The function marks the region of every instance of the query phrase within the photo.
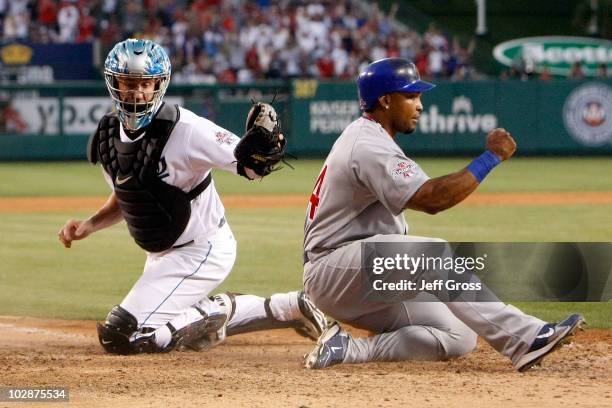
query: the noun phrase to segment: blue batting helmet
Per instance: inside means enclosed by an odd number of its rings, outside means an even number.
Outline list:
[[[368,65],[358,78],[358,87],[361,110],[365,111],[371,109],[375,104],[379,97],[392,92],[424,92],[432,89],[436,85],[421,80],[419,73],[415,65],[411,62],[405,59],[399,58],[384,58],[376,61]]]
[[[129,39],[117,43],[107,56],[104,67],[106,85],[113,100],[120,120],[124,127],[131,131],[139,129],[148,125],[161,106],[163,98],[170,80],[171,70],[171,65],[169,57],[163,48],[151,40]],[[150,100],[142,103],[131,102],[126,96],[128,92],[119,90],[118,81],[122,79],[148,81],[152,80],[157,81],[156,88]]]

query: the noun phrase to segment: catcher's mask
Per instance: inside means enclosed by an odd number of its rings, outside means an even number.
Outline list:
[[[171,64],[167,54],[161,46],[150,40],[129,39],[124,41],[117,43],[107,56],[104,67],[104,74],[106,85],[112,98],[120,120],[124,127],[130,131],[135,131],[148,125],[160,107],[170,80],[171,70]]]

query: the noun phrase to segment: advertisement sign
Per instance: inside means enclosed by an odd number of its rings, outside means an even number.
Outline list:
[[[66,44],[13,43],[0,43],[0,60],[2,67],[0,71],[0,82],[15,82],[20,84],[37,83],[50,83],[56,80],[88,80],[95,79],[95,69],[93,65],[93,43]]]
[[[585,84],[575,89],[568,97],[564,105],[563,116],[565,126],[572,137],[583,144],[591,146],[599,146],[612,142],[612,88],[603,83],[595,83]]]
[[[538,154],[543,153],[566,154],[604,154],[612,151],[612,87],[610,81],[549,81],[533,82],[511,81],[447,82],[439,81],[435,89],[422,95],[423,111],[416,131],[409,135],[398,135],[395,140],[409,154],[474,154],[484,150],[487,133],[498,127],[506,128],[518,142],[517,154]],[[304,86],[294,86],[294,98],[292,102],[292,131],[289,140],[291,149],[302,154],[326,154],[345,127],[360,115],[356,86],[351,82],[337,83],[321,82],[307,88],[311,93],[306,94]]]
[[[567,76],[570,72],[573,64],[577,61],[581,63],[583,73],[587,76],[596,76],[598,68],[601,64],[605,64],[609,73],[612,68],[612,41],[585,37],[545,36],[543,37],[531,37],[521,38],[501,43],[494,48],[493,53],[496,60],[502,64],[510,67],[519,60],[530,61],[534,63],[536,72],[541,72],[546,65],[553,75]]]
[[[66,97],[64,101],[63,118],[64,133],[68,135],[83,134],[90,134],[96,129],[98,122],[104,114],[113,110],[113,104],[109,97]],[[41,97],[32,99],[16,99],[12,101],[13,106],[22,118],[26,118],[27,129],[21,133],[44,135],[56,135],[59,131],[59,99],[55,97]],[[174,104],[183,105],[183,97],[166,97],[164,102]]]

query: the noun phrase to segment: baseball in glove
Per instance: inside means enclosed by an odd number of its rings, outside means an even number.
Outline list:
[[[277,164],[284,160],[286,140],[282,134],[278,116],[274,108],[269,104],[261,102],[255,102],[251,108],[247,116],[246,125],[246,132],[234,149],[234,155],[238,163],[238,173],[246,177],[251,178],[246,173],[245,168],[251,169],[261,177],[265,176],[278,169]]]

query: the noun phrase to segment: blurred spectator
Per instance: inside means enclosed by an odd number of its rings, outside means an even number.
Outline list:
[[[572,65],[568,78],[573,79],[583,79],[584,77],[584,73],[582,67],[581,61],[577,61],[572,64]]]
[[[540,73],[539,79],[543,81],[547,81],[552,79],[552,75],[549,67],[547,66],[549,65],[543,65],[542,69]]]
[[[414,62],[420,74],[424,77],[428,77],[429,75],[428,52],[428,48],[423,44],[420,50],[416,55]]]
[[[28,13],[28,6],[29,0],[10,0],[9,3],[9,14],[19,14],[24,12]]]
[[[446,74],[454,80],[461,80],[476,79],[476,74],[472,62],[472,58],[476,45],[475,41],[472,37],[466,48],[462,46],[458,38],[453,39],[453,47],[446,60],[447,68]]]
[[[602,63],[598,65],[597,72],[597,78],[601,79],[605,79],[608,78],[607,69],[607,65],[606,63]]]
[[[61,1],[57,17],[59,28],[59,42],[73,42],[76,40],[79,17],[79,12],[76,6],[74,5],[75,1],[72,0],[68,1]]]
[[[0,0],[0,39],[4,37],[4,31],[3,27],[6,14],[8,10],[8,0]]]
[[[89,7],[83,7],[81,10],[81,14],[80,18],[78,22],[78,34],[76,40],[79,43],[93,41],[95,32],[96,22],[95,17],[91,16]]]
[[[125,8],[123,16],[123,22],[122,27],[124,31],[126,37],[133,37],[142,30],[144,21],[144,14],[142,8],[142,4],[137,1],[126,1],[125,4]]]
[[[447,36],[433,23],[423,35],[397,22],[395,17],[402,3],[393,3],[389,12],[383,12],[376,3],[368,3],[357,0],[140,0],[128,1],[110,0],[0,0],[0,26],[3,39],[28,39],[35,42],[80,42],[99,41],[101,55],[105,55],[116,42],[127,37],[150,38],[164,46],[170,56],[176,80],[190,83],[222,81],[231,83],[265,79],[311,77],[353,79],[370,61],[387,57],[401,57],[414,60],[424,76],[459,79],[473,78],[470,47],[461,47],[456,40],[451,47]]]
[[[334,77],[335,71],[334,62],[328,54],[323,54],[317,61],[318,76],[325,79],[326,78],[328,79]]]
[[[511,67],[507,70],[501,72],[500,79],[519,79],[523,81],[526,81],[535,74],[535,64],[531,61],[527,61],[522,58],[522,56],[517,56],[512,62]]]
[[[4,36],[4,40],[23,40],[27,39],[29,34],[28,29],[29,27],[28,22],[29,16],[27,12],[21,12],[17,13],[10,13],[5,17],[3,26]]]
[[[428,61],[427,71],[428,75],[434,77],[432,78],[438,79],[442,76],[443,70],[443,64],[444,58],[443,54],[442,49],[438,48],[431,48],[428,54],[428,58],[427,63]]]
[[[120,40],[121,30],[117,21],[113,16],[109,19],[102,22],[100,26],[100,34],[99,38],[105,55],[108,53],[113,45]]]
[[[40,25],[49,29],[54,30],[57,23],[57,6],[54,0],[38,0],[38,20]]]
[[[102,0],[101,9],[102,19],[103,21],[107,21],[117,14],[118,10],[118,0]]]
[[[27,39],[29,35],[30,13],[27,7],[28,4],[28,0],[10,0],[5,8],[6,12],[3,25],[3,36],[5,40],[23,40]]]
[[[425,44],[434,49],[447,49],[448,43],[446,39],[438,28],[434,23],[431,23],[428,29],[424,35],[424,40]]]

